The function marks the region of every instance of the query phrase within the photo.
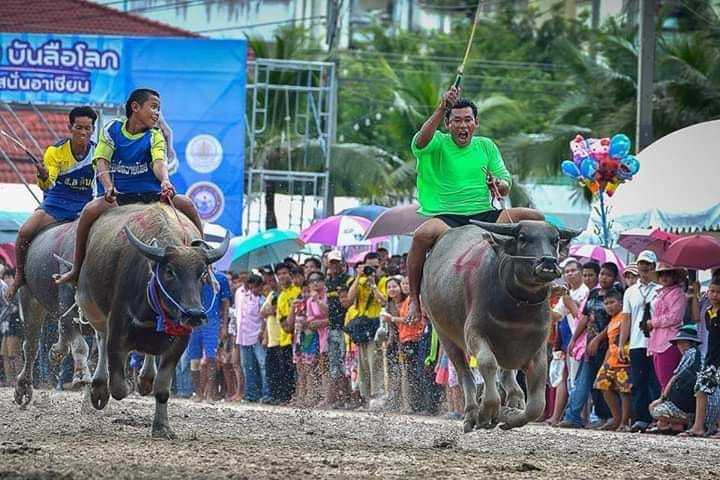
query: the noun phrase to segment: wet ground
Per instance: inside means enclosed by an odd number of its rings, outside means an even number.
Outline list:
[[[531,425],[512,431],[477,431],[463,436],[460,421],[388,414],[308,410],[240,404],[195,404],[190,401],[170,399],[170,421],[179,438],[175,441],[154,440],[149,436],[154,400],[134,396],[119,402],[112,400],[103,412],[85,411],[80,392],[36,391],[32,404],[24,411],[12,402],[12,390],[4,387],[0,391],[0,478],[34,479],[141,478],[168,480],[184,478],[403,478],[426,479],[465,478],[599,479],[692,479],[720,477],[720,441],[657,436],[554,429],[541,425]]]

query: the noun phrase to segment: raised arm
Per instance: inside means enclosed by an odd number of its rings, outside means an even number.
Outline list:
[[[423,149],[429,144],[438,128],[441,124],[445,115],[445,111],[454,105],[460,97],[460,90],[453,86],[443,94],[441,102],[432,114],[424,123],[415,138],[414,146],[419,149]]]

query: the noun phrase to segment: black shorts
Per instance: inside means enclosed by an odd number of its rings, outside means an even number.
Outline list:
[[[451,228],[457,228],[471,224],[471,220],[486,222],[491,223],[496,223],[500,214],[501,214],[502,210],[491,210],[468,216],[449,214],[436,215],[434,218],[438,218]]]
[[[155,202],[160,201],[161,196],[160,192],[141,192],[137,193],[118,193],[116,199],[119,206],[131,204],[142,203],[146,204]]]

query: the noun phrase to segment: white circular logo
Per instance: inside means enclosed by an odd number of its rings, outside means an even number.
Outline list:
[[[201,134],[192,138],[187,144],[185,153],[185,157],[190,168],[199,173],[209,173],[218,168],[222,161],[223,157],[223,151],[222,146],[218,139],[211,135],[205,134]]]
[[[224,209],[224,204],[225,200],[222,192],[217,185],[211,182],[198,182],[191,185],[187,190],[187,194],[193,202],[197,210],[199,215],[202,220],[212,222],[218,219],[221,215]]]

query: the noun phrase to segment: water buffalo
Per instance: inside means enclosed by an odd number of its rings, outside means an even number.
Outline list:
[[[502,428],[518,427],[536,419],[544,411],[547,358],[545,345],[549,330],[549,309],[548,304],[549,284],[560,275],[557,256],[560,242],[571,238],[578,232],[560,231],[544,221],[522,221],[514,224],[481,223],[449,230],[436,243],[425,264],[421,294],[422,303],[436,330],[448,356],[455,366],[463,389],[465,402],[464,431],[468,432],[477,427],[491,428],[500,423]],[[478,407],[475,382],[465,357],[475,355],[485,385],[482,401]],[[524,369],[527,380],[527,406],[522,391],[516,380],[516,369]],[[496,383],[498,368],[505,397],[505,407],[501,409],[501,399]]]
[[[25,326],[24,355],[24,367],[18,376],[15,392],[15,401],[22,406],[26,406],[32,398],[33,390],[33,366],[37,353],[40,332],[45,321],[58,320],[58,341],[51,347],[50,360],[57,364],[71,349],[74,361],[73,386],[77,387],[90,382],[90,372],[87,364],[88,346],[81,334],[80,326],[73,320],[79,315],[74,305],[75,288],[69,285],[57,286],[51,276],[66,267],[60,258],[72,258],[74,243],[76,222],[51,225],[36,236],[29,248],[25,267],[26,283],[19,291],[19,300]]]
[[[147,354],[138,379],[138,389],[141,394],[154,393],[156,406],[152,430],[153,437],[174,438],[168,419],[167,406],[171,381],[176,364],[186,347],[190,329],[207,321],[204,307],[201,301],[201,288],[208,279],[208,265],[220,259],[228,248],[229,238],[214,250],[200,240],[201,234],[189,219],[161,203],[149,205],[133,204],[110,209],[95,222],[89,235],[86,260],[81,269],[77,292],[78,304],[95,330],[98,347],[98,362],[92,381],[90,400],[95,409],[105,408],[111,394],[117,401],[127,396],[131,389],[125,369],[128,353],[133,350]],[[158,331],[156,324],[158,316],[166,325],[165,330]],[[156,372],[155,356],[159,356],[159,368]]]

